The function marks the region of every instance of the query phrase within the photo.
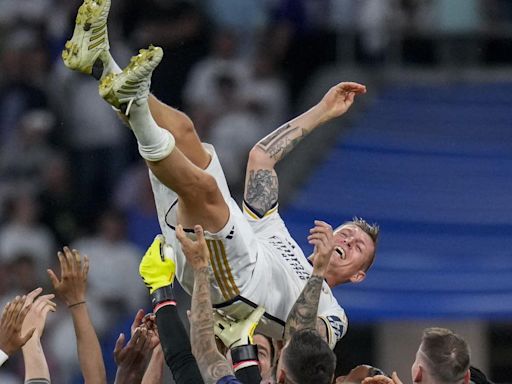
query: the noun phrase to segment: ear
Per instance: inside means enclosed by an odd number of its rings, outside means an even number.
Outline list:
[[[464,377],[463,382],[464,384],[468,384],[470,382],[471,374],[469,369],[468,369],[465,374]]]
[[[420,365],[418,365],[416,370],[414,370],[416,371],[411,373],[413,373],[413,377],[412,378],[414,383],[419,383],[422,381],[423,371],[423,367]]]
[[[350,277],[350,282],[354,283],[358,283],[362,282],[365,278],[366,277],[366,273],[364,271],[360,270]]]
[[[277,374],[276,376],[277,382],[278,384],[285,383],[286,378],[286,374],[285,374],[284,370],[281,369]]]

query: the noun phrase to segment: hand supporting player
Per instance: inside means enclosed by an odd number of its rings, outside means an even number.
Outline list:
[[[216,311],[214,311],[214,330],[215,334],[224,344],[224,345],[230,349],[235,347],[249,344],[253,344],[253,338],[254,332],[259,322],[265,311],[265,308],[259,306],[251,312],[251,314],[245,319],[237,321],[227,319],[227,318]]]
[[[391,378],[387,376],[382,375],[378,375],[371,377],[365,378],[362,382],[362,384],[402,384],[402,383],[395,371],[391,376]]]
[[[187,237],[181,225],[178,225],[176,229],[176,236],[180,243],[188,263],[191,265],[194,270],[198,270],[209,266],[209,252],[204,235],[203,228],[199,225],[194,226],[194,230],[196,237],[195,241]]]
[[[175,264],[173,260],[173,251],[171,247],[165,243],[164,235],[158,235],[146,252],[139,266],[139,274],[152,295],[157,289],[171,285],[173,281],[175,272]]]

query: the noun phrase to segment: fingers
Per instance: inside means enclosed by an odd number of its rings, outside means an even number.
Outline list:
[[[56,303],[51,300],[56,296],[53,294],[47,294],[49,295],[40,296],[42,297],[38,298],[34,304],[33,310],[40,314],[45,318],[48,312],[50,311],[55,312],[56,310]]]
[[[141,324],[145,314],[143,309],[139,309],[136,314],[131,326],[131,330],[132,336],[135,331]]]
[[[53,271],[54,270],[48,269],[47,268],[47,272],[51,282],[54,289],[57,289],[57,287],[59,284],[59,280]]]
[[[24,318],[30,307],[30,305],[29,305],[25,307],[25,304],[26,296],[22,296],[21,299],[18,295],[15,300],[15,304],[13,310],[11,319],[16,322],[15,323],[15,324],[20,326],[20,329]]]
[[[265,308],[261,306],[259,306],[248,316],[247,320],[249,320],[249,321],[257,324],[260,320],[262,316],[263,316],[265,312]]]
[[[178,224],[176,228],[176,236],[180,243],[183,245],[186,239],[187,239],[185,233],[181,224]]]
[[[72,252],[69,248],[69,247],[66,246],[62,249],[64,250],[64,255],[67,262],[68,268],[69,266],[69,271],[71,274],[75,275],[77,271],[77,265],[74,254]]]
[[[86,280],[88,275],[89,269],[89,260],[88,256],[84,255],[83,258],[83,266],[82,273],[84,280]]]
[[[30,292],[26,295],[27,298],[25,302],[27,306],[28,305],[31,304],[35,299],[43,290],[41,287],[39,287]]]
[[[67,260],[63,253],[60,250],[57,254],[58,256],[61,268],[61,278],[64,278],[64,276],[68,276],[69,274],[70,268],[68,264]]]
[[[77,272],[81,272],[82,270],[82,259],[81,255],[79,251],[75,249],[74,249],[70,252],[72,252],[73,258],[72,256],[73,263],[75,266]]]
[[[205,242],[204,233],[202,226],[199,225],[195,225],[194,227],[194,231],[196,235],[197,239],[198,242],[201,243]]]
[[[392,380],[393,380],[394,384],[402,384],[402,383],[396,372],[394,371],[391,376]]]
[[[320,242],[324,242],[326,243],[332,241],[333,232],[332,228],[329,224],[322,221],[315,221],[315,227],[310,229],[310,234],[308,237],[308,242],[311,244]]]
[[[114,355],[117,355],[122,349],[125,343],[125,337],[124,333],[120,333],[120,334],[116,342],[114,350]]]
[[[363,94],[367,92],[366,86],[355,82],[342,82],[335,86],[338,91],[347,92],[352,92],[355,94]]]

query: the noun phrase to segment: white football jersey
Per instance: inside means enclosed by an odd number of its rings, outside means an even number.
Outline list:
[[[216,233],[205,232],[211,256],[210,268],[212,280],[212,303],[225,314],[237,319],[246,317],[257,305],[265,307],[265,315],[257,328],[260,332],[274,338],[282,338],[287,316],[307,282],[313,269],[300,248],[289,233],[280,216],[276,205],[261,218],[245,204],[243,208],[243,213],[231,197],[218,159],[212,147],[206,146],[212,154],[212,160],[206,171],[215,177],[230,210],[230,217],[223,229]],[[174,231],[177,221],[177,194],[161,183],[150,173],[161,229],[168,243],[175,249],[176,277],[184,289],[191,295],[194,281],[192,268],[188,266]],[[347,331],[347,319],[343,310],[334,298],[328,285],[324,282],[320,298],[318,314],[326,324],[331,348]]]

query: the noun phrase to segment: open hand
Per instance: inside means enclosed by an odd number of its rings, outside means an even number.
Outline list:
[[[140,327],[136,329],[129,342],[125,346],[125,338],[124,334],[120,334],[115,346],[114,353],[114,359],[118,368],[117,370],[115,384],[122,384],[140,383],[144,374],[148,362],[151,356],[152,352],[147,329]]]
[[[21,332],[23,323],[31,307],[31,304],[26,304],[27,296],[16,296],[15,299],[5,305],[0,322],[0,349],[6,353],[9,356],[21,348],[32,336],[36,328],[31,329],[22,336]]]
[[[22,327],[22,332],[24,333],[30,330],[35,329],[37,332],[39,337],[41,337],[43,333],[47,316],[50,311],[55,313],[56,309],[56,303],[51,300],[56,296],[53,294],[49,294],[38,297],[31,306],[29,311],[23,322]]]
[[[176,229],[176,236],[180,243],[188,263],[196,270],[209,266],[209,252],[204,235],[203,228],[199,225],[194,226],[194,230],[196,237],[195,241],[187,237],[181,225],[178,225]]]
[[[50,268],[47,271],[53,286],[58,295],[63,299],[68,306],[71,306],[78,303],[85,302],[86,298],[87,276],[89,269],[89,261],[87,256],[82,257],[79,251],[75,249],[71,250],[67,247],[63,247],[63,252],[58,251],[58,256],[61,269],[61,279],[59,280],[54,272]]]

